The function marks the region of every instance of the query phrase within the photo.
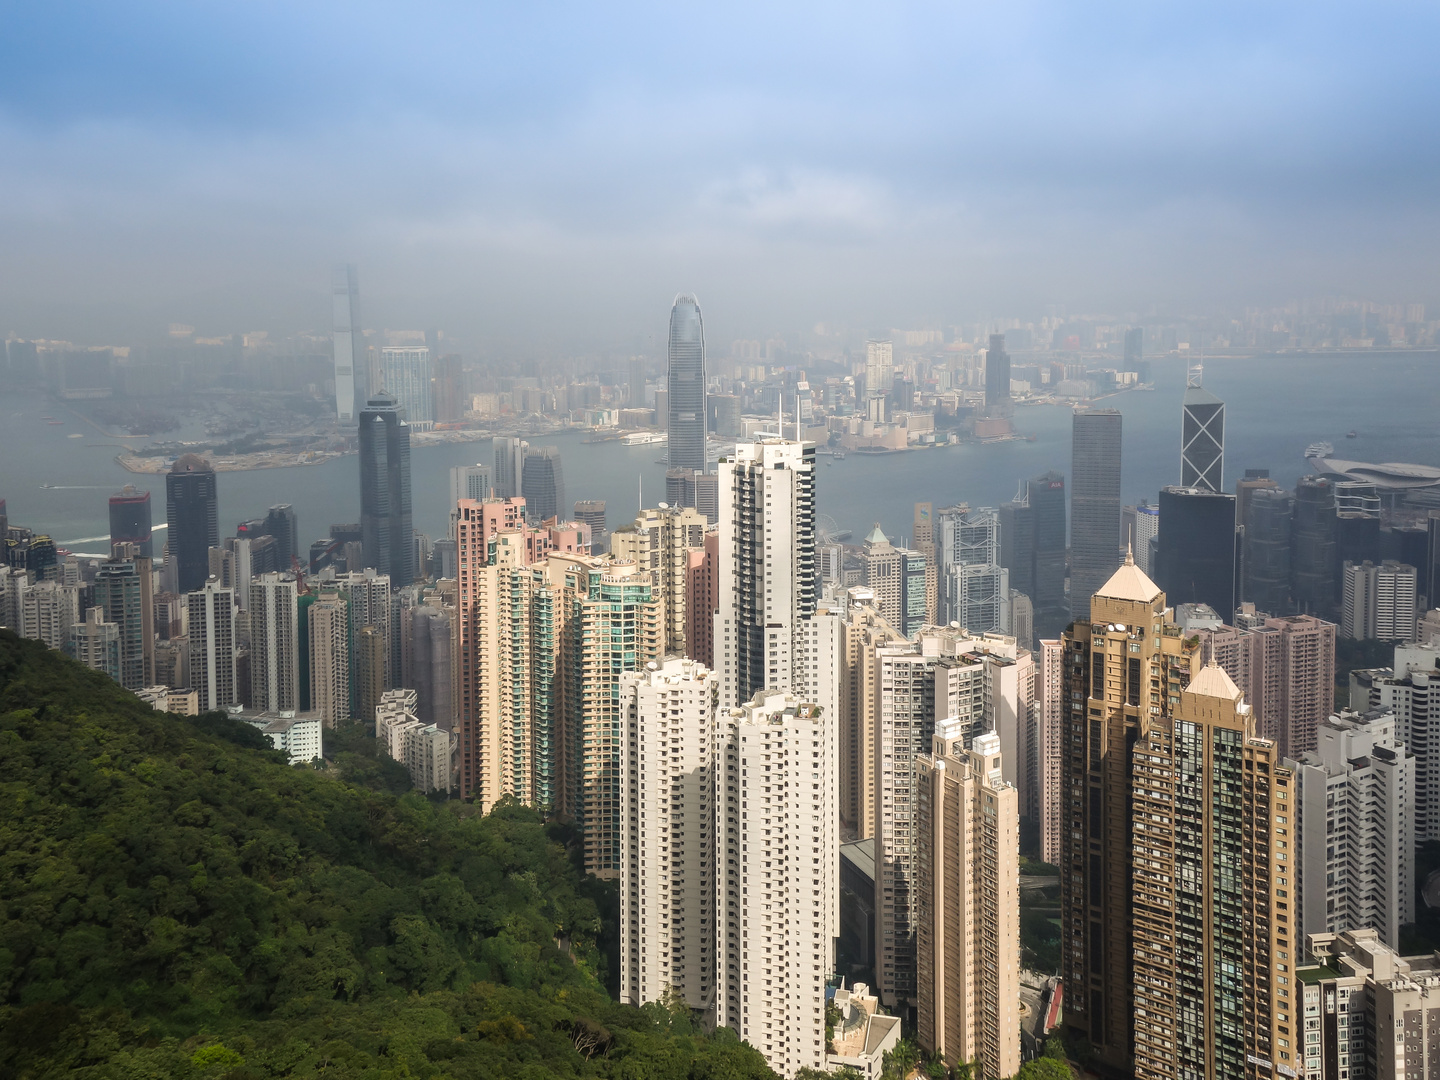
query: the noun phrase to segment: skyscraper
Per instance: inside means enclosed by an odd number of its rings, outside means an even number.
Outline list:
[[[297,710],[299,705],[298,619],[296,581],[291,574],[265,573],[249,582],[250,658],[250,703],[257,709],[267,711]]]
[[[292,504],[277,504],[270,507],[264,520],[263,528],[265,535],[274,537],[277,544],[276,569],[282,572],[290,570],[302,552],[297,515]]]
[[[609,539],[607,529],[605,500],[579,500],[574,503],[573,512],[573,520],[590,528],[592,554],[601,554],[608,550]]]
[[[1294,497],[1292,525],[1292,595],[1296,609],[1303,614],[1311,614],[1334,622],[1338,615],[1340,565],[1338,553],[1334,482],[1327,477],[1307,475],[1297,482]]]
[[[236,643],[234,621],[234,590],[219,586],[215,581],[207,581],[201,589],[188,593],[189,643],[191,686],[199,696],[199,707],[202,712],[221,710],[227,706],[239,703],[236,666]]]
[[[882,617],[904,636],[910,637],[926,623],[926,561],[921,553],[892,545],[876,523],[864,542],[861,557],[865,584],[874,595],[874,601]]]
[[[528,442],[517,437],[500,436],[493,439],[494,463],[493,479],[494,497],[498,499],[514,498],[521,495],[523,478],[524,459],[529,446]]]
[[[102,610],[106,622],[116,625],[118,649],[118,682],[128,689],[137,690],[153,684],[153,578],[150,559],[142,557],[134,561],[113,559],[101,565],[94,581],[94,605]]]
[[[216,475],[209,462],[188,452],[177,459],[166,477],[167,511],[167,555],[175,561],[177,577],[176,587],[179,592],[188,593],[203,588],[209,574],[209,549],[220,545]]]
[[[986,1077],[1014,1076],[1020,1065],[1019,972],[1019,814],[1017,790],[1002,778],[999,737],[992,732],[965,744],[958,720],[937,720],[929,752],[917,757],[916,884],[917,901],[918,1039],[923,1050],[941,1053],[948,1065],[976,1062]]]
[[[347,600],[339,591],[326,588],[309,606],[306,619],[309,644],[310,709],[319,715],[326,728],[336,728],[348,724],[351,718],[351,677],[350,664],[351,644]]]
[[[1084,620],[1089,614],[1089,598],[1112,574],[1120,561],[1122,415],[1115,409],[1077,409],[1073,416],[1072,447],[1070,608],[1074,619]],[[1048,636],[1045,625],[1037,628]],[[1162,530],[1165,509],[1161,506]]]
[[[985,366],[985,407],[987,415],[1001,416],[1008,415],[1012,404],[1010,387],[1011,377],[1010,357],[1005,350],[1005,334],[999,333],[989,335],[989,347],[986,353]]]
[[[720,803],[716,759],[717,678],[693,660],[673,658],[620,676],[623,726],[621,813],[623,848],[620,882],[620,1002],[637,1006],[666,999],[676,990],[690,1009],[705,1011],[714,1005],[715,955],[718,927],[714,922],[716,817]]]
[[[664,629],[663,654],[686,654],[686,575],[689,552],[703,551],[707,521],[694,508],[669,506],[642,511],[630,525],[617,530],[612,538],[611,553],[617,560],[633,562],[651,578],[655,597],[660,603]]]
[[[1181,485],[1216,492],[1223,491],[1224,427],[1225,403],[1200,385],[1200,368],[1192,368],[1182,406]]]
[[[1393,711],[1346,711],[1328,718],[1319,728],[1316,749],[1284,761],[1296,779],[1295,862],[1299,915],[1297,931],[1302,934],[1340,933],[1349,928],[1372,928],[1387,945],[1399,949],[1401,926],[1415,921],[1414,853],[1417,846],[1415,811],[1416,756],[1403,743]]]
[[[363,399],[363,393],[358,384],[365,366],[363,337],[360,326],[358,307],[358,284],[355,264],[337,265],[332,274],[333,314],[333,356],[337,419],[342,424],[352,424],[355,420],[358,405]]]
[[[1120,1070],[1131,1067],[1134,1027],[1131,933],[1132,891],[1128,854],[1133,833],[1129,812],[1132,773],[1127,748],[1160,717],[1169,717],[1181,690],[1198,666],[1198,649],[1165,624],[1166,597],[1129,559],[1094,593],[1090,618],[1075,621],[1062,637],[1064,752],[1061,780],[1062,975],[1065,981],[1065,1023],[1089,1040],[1102,1061]],[[1104,631],[1092,642],[1093,629]]]
[[[138,546],[139,554],[148,558],[153,555],[151,500],[150,491],[140,492],[132,485],[126,484],[120,493],[109,497],[110,542],[112,546],[118,543],[130,543]]]
[[[888,419],[888,399],[892,391],[894,377],[893,342],[873,340],[867,343],[864,414],[866,419],[876,422],[882,422]]]
[[[717,963],[716,1024],[729,1027],[764,1056],[769,1067],[787,1078],[803,1067],[822,1069],[825,1062],[825,981],[834,964],[834,940],[838,932],[837,870],[839,862],[836,793],[836,728],[833,715],[793,693],[770,690],[737,708],[721,709],[714,768],[725,776],[725,800],[722,808],[717,786],[715,858]]]
[[[410,430],[395,399],[383,391],[370,399],[360,415],[361,540],[366,565],[390,576],[391,584],[397,588],[411,584],[415,577],[411,497]]]
[[[1243,566],[1241,600],[1254,604],[1256,610],[1278,616],[1291,612],[1293,497],[1291,492],[1276,488],[1256,488],[1248,492],[1243,522]]]
[[[1207,603],[1225,621],[1233,620],[1236,605],[1236,557],[1235,496],[1203,488],[1166,487],[1159,494],[1160,528],[1157,544],[1158,561],[1156,579],[1173,604]]]
[[[815,557],[815,447],[779,439],[738,443],[733,454],[720,460],[719,608],[714,639],[723,708],[737,708],[766,688],[791,688],[794,684],[801,622],[815,613],[820,592]]]
[[[558,518],[569,505],[566,501],[560,453],[557,446],[542,446],[525,451],[521,492],[526,502],[526,513],[532,524],[538,524],[552,518]]]
[[[427,431],[434,427],[434,416],[430,350],[423,346],[386,347],[381,350],[381,371],[384,390],[394,397],[408,425],[418,431]]]
[[[1011,587],[1031,598],[1034,612],[1034,629],[1037,636],[1058,636],[1068,622],[1070,614],[1065,594],[1067,535],[1067,512],[1065,479],[1060,473],[1052,471],[1026,482],[1023,508],[1012,508],[1014,526],[1017,531],[1014,566],[1009,566],[1012,572]],[[1002,545],[1006,543],[1006,521],[1002,507],[1001,534]],[[1025,568],[1026,577],[1023,584],[1016,580],[1017,568]]]
[[[489,465],[478,463],[470,466],[455,466],[450,471],[450,510],[454,512],[460,500],[465,499],[482,501],[491,497],[492,469]]]
[[[703,321],[696,297],[682,293],[675,299],[670,318],[667,381],[667,398],[668,464],[673,467],[690,468],[702,473],[706,470],[706,383]]]

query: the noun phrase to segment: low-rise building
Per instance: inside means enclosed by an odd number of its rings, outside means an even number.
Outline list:
[[[901,1038],[901,1022],[900,1017],[885,1015],[878,1011],[879,1000],[865,983],[856,983],[848,990],[841,982],[840,986],[827,991],[828,1004],[839,1012],[825,1060],[826,1069],[833,1072],[843,1068],[852,1068],[868,1080],[878,1080],[882,1073],[884,1056],[895,1048]]]

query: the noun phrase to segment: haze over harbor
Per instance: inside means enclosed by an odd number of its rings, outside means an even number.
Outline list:
[[[1345,444],[1346,454],[1366,460],[1440,465],[1431,387],[1440,371],[1440,354],[1416,351],[1339,356],[1274,356],[1261,359],[1211,359],[1205,367],[1206,384],[1228,402],[1227,486],[1247,468],[1266,468],[1286,486],[1307,472],[1303,450],[1318,439]],[[982,445],[971,443],[874,459],[857,454],[821,467],[819,511],[857,538],[877,519],[889,536],[909,534],[914,501],[997,505],[1013,496],[1019,481],[1053,468],[1069,473],[1070,409],[1058,405],[1019,409],[1016,429],[1037,439]],[[49,428],[39,415],[55,408],[39,395],[0,392],[0,415],[9,418],[0,437],[0,453],[7,455],[7,496],[12,520],[43,521],[61,543],[104,531],[106,487],[146,481],[115,463],[116,447],[97,438],[66,440],[73,425]],[[220,518],[230,526],[281,501],[296,505],[306,539],[323,535],[330,524],[356,519],[357,460],[351,454],[318,465],[220,474]],[[1102,402],[1124,414],[1123,499],[1129,503],[1154,498],[1162,485],[1179,482],[1179,413],[1185,373],[1182,361],[1162,358],[1154,362],[1156,390],[1119,393]],[[539,435],[533,441],[560,446],[570,497],[605,499],[611,527],[633,517],[642,480],[648,505],[664,497],[663,445],[584,444],[578,431]],[[418,447],[413,451],[415,527],[433,537],[444,536],[448,468],[491,458],[490,442]],[[95,490],[60,490],[78,484]],[[1359,438],[1343,439],[1352,428]]]

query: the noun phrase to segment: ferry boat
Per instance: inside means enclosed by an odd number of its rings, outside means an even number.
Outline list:
[[[664,443],[668,441],[668,433],[656,432],[634,432],[623,436],[621,440],[623,444],[629,446]]]
[[[1347,433],[1346,438],[1349,439],[1353,439],[1358,438],[1358,433],[1356,430],[1352,430]]]
[[[1312,444],[1306,448],[1304,455],[1306,459],[1323,458],[1331,456],[1335,451],[1332,443],[1321,441]]]

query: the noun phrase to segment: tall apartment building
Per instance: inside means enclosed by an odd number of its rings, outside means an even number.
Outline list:
[[[1072,432],[1071,543],[1070,606],[1075,618],[1083,620],[1088,616],[1089,597],[1111,576],[1119,562],[1121,502],[1120,498],[1121,468],[1122,415],[1115,409],[1078,409],[1073,414]]]
[[[310,709],[319,715],[324,726],[332,729],[349,723],[352,716],[350,616],[346,596],[338,589],[322,586],[316,599],[308,607],[306,615],[309,657]]]
[[[239,702],[236,667],[235,612],[234,591],[210,580],[202,589],[188,593],[189,653],[190,685],[199,694],[199,707],[202,712],[222,710]]]
[[[1351,707],[1392,711],[1397,719],[1399,739],[1416,757],[1415,806],[1416,843],[1440,839],[1440,645],[1402,646],[1395,649],[1392,669],[1378,671],[1371,685],[1368,703],[1357,702],[1356,684],[1352,675]]]
[[[1204,668],[1181,693],[1172,717],[1153,717],[1132,751],[1130,863],[1134,1063],[1136,1080],[1189,1076],[1242,1077],[1294,1073],[1300,1060],[1301,1018],[1297,987],[1281,971],[1292,971],[1302,946],[1292,907],[1295,888],[1294,781],[1269,740],[1257,738],[1243,695],[1222,669],[1213,665]]]
[[[820,613],[818,577],[815,554],[815,453],[813,445],[770,438],[741,444],[719,462],[720,515],[718,573],[720,605],[715,618],[714,647],[723,708],[737,708],[763,689],[824,690],[823,683],[811,675],[817,657],[810,647],[821,648],[821,663],[838,664],[839,619]],[[817,703],[834,715],[833,690]],[[823,635],[824,643],[811,641],[817,633]]]
[[[1340,631],[1343,636],[1359,640],[1407,641],[1414,638],[1417,622],[1417,572],[1416,567],[1385,559],[1379,566],[1369,560],[1358,564],[1347,561],[1342,566],[1342,606]]]
[[[562,801],[583,833],[586,870],[610,880],[621,875],[623,738],[625,718],[621,676],[663,656],[660,604],[654,597],[651,580],[632,563],[611,563],[581,556],[551,557],[552,573],[567,565],[565,585],[566,623],[561,649],[564,771]]]
[[[717,739],[718,680],[709,670],[692,660],[673,658],[621,676],[622,724],[622,871],[620,875],[620,1002],[637,1006],[679,993],[689,1008],[707,1013],[714,1005],[718,927],[715,918]]]
[[[686,590],[685,609],[686,631],[686,655],[714,670],[714,637],[715,615],[719,608],[718,577],[719,537],[718,531],[710,530],[705,534],[702,549],[688,551],[686,557]]]
[[[801,1068],[825,1068],[825,981],[834,964],[834,939],[838,931],[838,837],[835,774],[836,728],[833,715],[789,691],[764,691],[742,706],[720,710],[718,726],[715,866],[717,906],[716,1024],[730,1027],[764,1056],[769,1067],[787,1079]]]
[[[939,1052],[950,1066],[974,1062],[986,1076],[1012,1077],[1020,1067],[1019,970],[1019,811],[1017,790],[1003,779],[998,735],[981,735],[967,748],[962,723],[944,719],[936,724],[930,752],[916,758],[916,795],[918,1042],[925,1051]]]
[[[1242,689],[1251,705],[1258,735],[1276,742],[1283,756],[1295,757],[1316,747],[1316,731],[1334,709],[1336,625],[1309,615],[1264,618],[1257,626],[1198,628],[1202,662],[1219,664]]]
[[[16,629],[22,637],[42,641],[52,649],[63,650],[69,648],[72,627],[80,622],[79,605],[79,591],[76,587],[55,581],[26,582],[24,572],[18,572],[9,579],[15,584]]]
[[[154,640],[153,575],[150,558],[137,557],[132,560],[108,560],[97,571],[94,583],[94,604],[102,610],[105,620],[116,625],[119,638],[119,683],[129,689],[135,690],[154,684]]]
[[[1058,866],[1062,857],[1061,833],[1063,816],[1062,795],[1062,766],[1065,743],[1063,685],[1063,642],[1058,639],[1041,639],[1035,658],[1035,700],[1032,706],[1035,713],[1033,748],[1033,777],[1028,798],[1022,808],[1038,828],[1042,861]]]
[[[885,620],[874,603],[873,593],[861,586],[848,589],[846,613],[842,630],[841,665],[842,675],[839,688],[838,757],[840,819],[848,834],[861,839],[870,835],[874,818],[876,774],[874,766],[875,732],[881,707],[877,666],[880,646],[903,644],[906,638]]]
[[[288,574],[266,573],[254,579],[249,586],[251,704],[258,710],[275,712],[299,709],[299,648],[297,587],[294,577]]]
[[[1346,711],[1331,717],[1319,728],[1317,749],[1285,762],[1295,775],[1296,869],[1300,935],[1331,933],[1362,927],[1373,929],[1388,947],[1398,950],[1401,924],[1414,922],[1415,781],[1416,758],[1399,739],[1395,714],[1378,710],[1364,713]]]
[[[76,660],[88,667],[102,672],[118,682],[121,674],[119,629],[116,625],[104,619],[102,609],[91,606],[84,619],[71,625],[65,651]]]
[[[915,1003],[917,991],[916,972],[916,761],[929,749],[936,724],[950,722],[966,745],[986,732],[996,732],[1001,745],[1009,744],[1008,781],[1014,787],[1027,737],[1020,729],[1030,720],[1034,678],[1030,655],[1002,634],[974,635],[952,628],[924,630],[917,641],[876,645],[870,664],[872,683],[871,727],[863,733],[872,774],[868,788],[871,818],[864,834],[875,838],[875,898],[876,986],[881,999],[891,1006]]]
[[[654,595],[660,602],[664,631],[663,652],[687,655],[686,628],[687,570],[690,553],[704,550],[707,521],[699,511],[690,507],[666,507],[642,510],[631,525],[618,528],[611,535],[611,554],[616,560],[632,562],[642,571],[650,574]]]
[[[346,599],[351,647],[350,666],[352,678],[377,685],[380,691],[388,688],[394,684],[394,672],[398,667],[396,652],[397,637],[392,632],[392,577],[368,567],[362,571],[352,571],[335,577],[335,584]],[[374,627],[379,638],[378,652],[372,641],[362,654],[361,633],[367,627]]]
[[[1062,638],[1062,704],[1066,734],[1061,793],[1062,976],[1066,990],[1065,1023],[1089,1040],[1102,1061],[1112,1068],[1127,1070],[1133,1066],[1132,882],[1129,864],[1132,826],[1128,810],[1133,779],[1128,749],[1159,718],[1170,718],[1196,667],[1198,646],[1188,646],[1177,628],[1168,625],[1164,594],[1128,559],[1095,594],[1089,607],[1091,620],[1077,620]]]
[[[882,616],[904,636],[909,637],[926,624],[926,592],[928,575],[924,557],[919,552],[893,546],[876,523],[864,541],[861,557],[864,584],[874,595],[874,601]]]
[[[912,527],[914,548],[925,559],[926,575],[926,623],[934,624],[939,618],[938,595],[938,572],[937,555],[934,540],[934,511],[933,502],[915,503]]]
[[[244,594],[244,602],[237,605],[244,609],[248,604],[248,586],[253,575],[252,548],[250,539],[231,537],[222,540],[218,546],[211,548],[207,554],[209,577],[214,579],[221,587],[235,590],[238,600]]]

